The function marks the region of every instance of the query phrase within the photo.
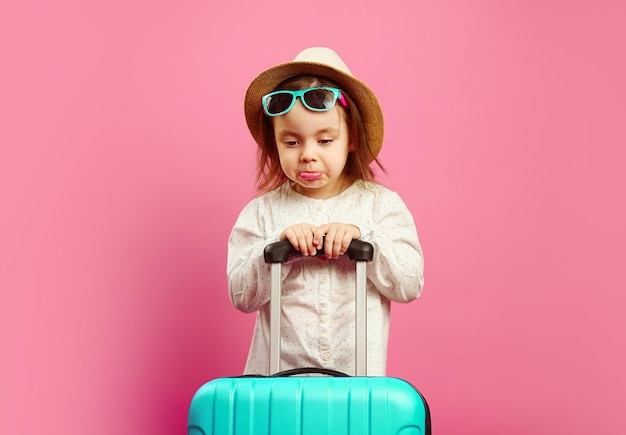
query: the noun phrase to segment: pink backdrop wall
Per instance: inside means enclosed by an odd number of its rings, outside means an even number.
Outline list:
[[[188,403],[194,391],[208,379],[241,373],[254,318],[229,306],[225,276],[226,241],[235,217],[253,192],[254,146],[243,121],[242,98],[248,83],[261,69],[291,58],[305,46],[324,45],[337,49],[353,71],[377,92],[386,115],[386,140],[381,156],[390,174],[381,180],[399,192],[413,211],[426,255],[426,286],[422,299],[410,305],[394,305],[388,374],[410,380],[428,396],[437,435],[597,434],[626,434],[623,416],[625,303],[624,120],[626,113],[624,7],[617,1],[320,1],[313,4],[276,1],[27,1],[3,4],[0,16],[1,75],[0,88],[0,209],[1,379],[0,434],[183,434]]]

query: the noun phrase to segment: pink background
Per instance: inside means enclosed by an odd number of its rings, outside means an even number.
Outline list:
[[[426,287],[420,301],[393,307],[388,375],[407,378],[429,398],[436,435],[624,434],[625,345],[624,294],[626,97],[624,52],[626,15],[620,1],[319,1],[314,3],[278,1],[6,1],[0,10],[0,179],[1,434],[184,434],[188,403],[195,390],[209,379],[241,373],[255,316],[236,312],[227,299],[225,272],[227,237],[235,218],[253,192],[255,147],[245,126],[242,101],[247,85],[260,70],[293,57],[302,47],[330,45],[379,96],[386,118],[386,140],[381,156],[390,174],[380,180],[400,193],[415,216],[426,257]]]

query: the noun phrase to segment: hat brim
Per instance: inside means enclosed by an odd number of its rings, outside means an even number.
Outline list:
[[[258,75],[250,84],[245,96],[244,108],[247,125],[253,137],[258,144],[262,143],[261,123],[264,115],[261,100],[263,96],[272,91],[282,82],[291,77],[299,75],[314,75],[324,77],[334,82],[351,96],[357,107],[362,117],[369,146],[374,157],[377,156],[382,146],[384,131],[384,125],[382,111],[379,102],[372,90],[364,83],[353,76],[323,63],[304,61],[293,61],[274,66]]]

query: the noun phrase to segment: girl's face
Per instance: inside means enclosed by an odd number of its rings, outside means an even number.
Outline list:
[[[318,199],[325,199],[338,195],[345,187],[342,173],[348,157],[348,153],[352,150],[349,142],[348,127],[344,113],[336,106],[331,110],[323,112],[314,112],[306,109],[298,99],[294,107],[286,114],[272,118],[276,144],[282,169],[286,176],[295,183],[295,190],[302,195]]]

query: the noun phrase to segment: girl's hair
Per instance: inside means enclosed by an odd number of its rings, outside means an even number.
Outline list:
[[[346,108],[338,104],[334,106],[344,111],[349,129],[349,140],[355,147],[354,151],[349,153],[343,172],[346,183],[349,185],[358,180],[374,181],[375,176],[369,165],[372,161],[376,162],[384,173],[384,168],[372,151],[368,143],[364,124],[361,116],[353,99],[335,83],[323,77],[310,75],[300,75],[289,78],[278,85],[274,90],[300,90],[315,86],[327,86],[339,88],[348,102]],[[260,125],[263,141],[259,144],[258,159],[257,182],[259,193],[263,193],[273,190],[288,180],[281,168],[274,132],[273,121],[262,112]]]

